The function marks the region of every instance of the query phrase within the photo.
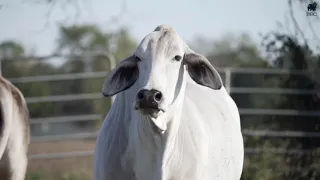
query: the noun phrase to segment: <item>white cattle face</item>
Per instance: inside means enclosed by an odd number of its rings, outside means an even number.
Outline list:
[[[155,119],[159,116],[159,113],[165,113],[175,101],[183,87],[184,75],[186,65],[190,77],[197,83],[215,90],[221,88],[222,82],[218,73],[211,65],[206,58],[190,50],[176,32],[171,29],[160,26],[144,38],[138,46],[134,54],[121,62],[111,73],[104,84],[103,91],[104,96],[111,96],[127,89],[130,90],[135,97],[133,108],[141,113],[141,114],[149,117]],[[134,85],[135,88],[130,88]]]

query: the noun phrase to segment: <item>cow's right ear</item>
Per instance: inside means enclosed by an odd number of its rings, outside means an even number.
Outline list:
[[[219,74],[216,69],[212,66],[208,60],[208,59],[201,55],[193,52],[189,52],[184,55],[184,62],[187,66],[189,75],[197,84],[208,87],[214,90],[220,90],[223,85],[223,83]]]
[[[135,82],[137,79],[139,75],[138,63],[139,59],[134,55],[133,55],[129,57],[120,62],[118,66],[114,69],[111,72],[103,84],[102,93],[105,97],[112,96],[131,87]]]

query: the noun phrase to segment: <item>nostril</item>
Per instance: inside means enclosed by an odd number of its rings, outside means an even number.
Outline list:
[[[160,92],[156,92],[154,96],[154,98],[156,101],[160,101],[162,98],[162,93]]]
[[[144,98],[144,94],[141,90],[140,92],[138,92],[137,96],[139,100],[143,99]]]

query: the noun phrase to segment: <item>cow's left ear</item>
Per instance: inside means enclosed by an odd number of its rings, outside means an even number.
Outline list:
[[[136,81],[139,75],[139,71],[137,63],[138,63],[138,59],[133,55],[121,61],[117,67],[111,71],[111,72],[104,82],[102,90],[102,92],[105,97],[112,96],[131,87]]]
[[[199,54],[192,52],[188,53],[186,53],[183,60],[187,67],[188,72],[191,78],[198,84],[208,87],[212,89],[217,90],[221,89],[221,88],[223,84],[221,78],[219,74],[216,70],[205,57]]]

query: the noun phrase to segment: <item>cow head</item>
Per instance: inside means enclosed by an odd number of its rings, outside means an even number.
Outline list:
[[[173,31],[170,27],[162,25],[157,27],[154,31],[145,37],[138,46],[134,54],[121,62],[111,73],[106,80],[103,87],[103,96],[110,96],[114,95],[129,88],[133,93],[135,97],[133,108],[143,115],[151,118],[155,122],[158,117],[163,115],[175,101],[185,87],[185,74],[186,70],[192,79],[198,84],[216,90],[222,88],[222,82],[218,72],[214,68],[205,57],[192,51],[188,47],[175,31]],[[164,126],[156,123],[156,127]],[[134,85],[135,88],[130,88]]]

